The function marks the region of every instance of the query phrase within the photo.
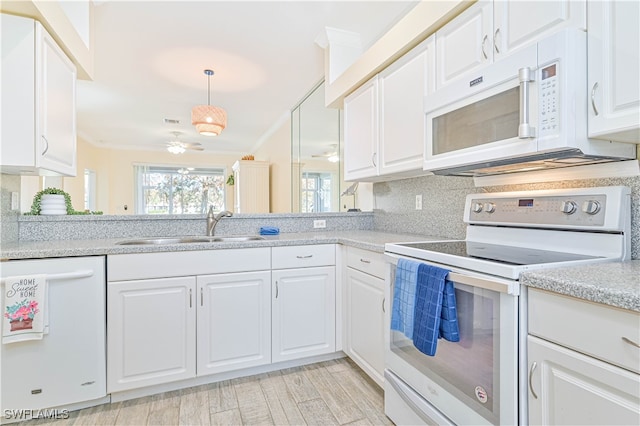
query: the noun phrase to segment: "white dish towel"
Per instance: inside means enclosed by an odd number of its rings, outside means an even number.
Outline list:
[[[47,281],[45,273],[7,277],[2,280],[2,340],[3,344],[19,342],[30,340],[41,340],[44,336],[47,323],[47,302],[48,296]]]

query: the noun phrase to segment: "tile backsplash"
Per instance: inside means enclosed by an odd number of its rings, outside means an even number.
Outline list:
[[[632,259],[640,259],[640,176],[619,178],[575,180],[530,184],[525,184],[485,187],[475,187],[473,178],[438,176],[425,176],[414,178],[373,184],[374,206],[374,229],[392,232],[406,232],[451,238],[465,238],[465,226],[462,220],[466,194],[485,192],[519,191],[564,188],[578,188],[604,186],[627,186],[631,188],[631,217]],[[415,210],[415,195],[422,195],[422,210]]]

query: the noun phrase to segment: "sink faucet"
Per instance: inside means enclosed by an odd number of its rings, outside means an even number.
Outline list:
[[[213,206],[210,206],[207,216],[207,236],[214,236],[215,228],[218,222],[224,217],[229,217],[234,216],[232,212],[226,210],[219,213],[215,215],[214,214]]]

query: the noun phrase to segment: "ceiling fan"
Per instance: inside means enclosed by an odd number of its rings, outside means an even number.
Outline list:
[[[196,142],[190,143],[179,140],[179,136],[183,133],[175,131],[177,132],[171,132],[175,137],[171,141],[166,143],[167,150],[174,154],[183,154],[186,150],[203,151],[204,149],[200,143]]]
[[[312,154],[311,157],[314,158],[327,158],[328,161],[333,162],[338,162],[339,160],[339,155],[337,151],[337,145],[335,144],[331,144],[333,145],[329,145],[332,147],[332,151],[325,151],[324,153],[320,154]]]

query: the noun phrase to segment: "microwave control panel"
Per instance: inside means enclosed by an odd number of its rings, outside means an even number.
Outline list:
[[[540,85],[539,95],[540,97],[540,123],[539,127],[541,136],[559,133],[559,125],[560,127],[559,117],[560,87],[558,73],[559,64],[557,62],[540,69],[539,77]]]

